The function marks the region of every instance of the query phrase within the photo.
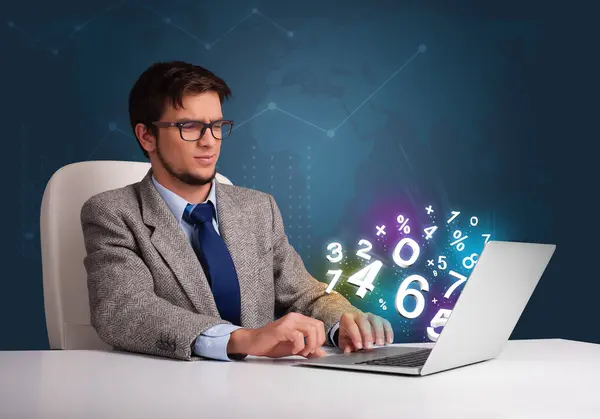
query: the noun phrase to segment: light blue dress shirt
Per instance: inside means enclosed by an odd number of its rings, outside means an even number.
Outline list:
[[[196,355],[204,357],[226,361],[232,360],[227,354],[227,346],[232,332],[241,328],[239,325],[220,324],[207,329],[198,336],[193,345],[193,350]],[[193,227],[183,219],[183,214],[188,202],[184,199],[162,185],[152,175],[152,180],[157,190],[171,211],[175,216],[180,226],[183,230],[191,246]],[[213,179],[208,197],[203,203],[211,201],[215,209],[215,216],[213,219],[213,225],[217,233],[220,235],[218,219],[216,196],[215,179]],[[332,329],[329,336],[330,342],[337,346],[333,339],[335,332],[339,327],[339,321]]]

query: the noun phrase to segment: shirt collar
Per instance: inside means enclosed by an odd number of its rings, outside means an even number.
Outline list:
[[[178,222],[181,223],[182,217],[185,209],[188,204],[186,200],[162,185],[155,179],[154,175],[152,175],[152,180],[159,193],[162,197],[171,211],[175,216]],[[213,178],[210,191],[206,201],[201,202],[204,203],[211,201],[215,209],[215,219],[218,220],[217,212],[216,191],[215,184],[217,180]]]

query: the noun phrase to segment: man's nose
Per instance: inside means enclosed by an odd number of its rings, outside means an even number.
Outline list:
[[[199,146],[207,147],[208,146],[212,146],[215,144],[216,140],[213,136],[211,131],[208,127],[202,136],[197,142]]]

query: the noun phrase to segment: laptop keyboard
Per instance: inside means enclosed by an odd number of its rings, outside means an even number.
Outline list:
[[[356,364],[360,364],[384,366],[413,367],[423,366],[432,349],[428,348],[408,353],[380,358],[370,360],[356,363]]]

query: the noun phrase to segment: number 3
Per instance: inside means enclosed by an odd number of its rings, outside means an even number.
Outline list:
[[[334,242],[332,243],[331,243],[327,246],[327,250],[332,252],[332,256],[328,255],[326,256],[329,261],[333,263],[335,263],[339,262],[343,259],[342,246],[340,243]]]

